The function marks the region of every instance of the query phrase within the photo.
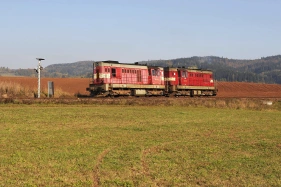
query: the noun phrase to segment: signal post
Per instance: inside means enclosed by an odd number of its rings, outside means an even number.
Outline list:
[[[40,85],[41,87],[40,82],[40,73],[42,69],[43,71],[43,67],[41,65],[41,61],[46,60],[42,58],[36,58],[38,61],[38,65],[36,69],[35,67],[35,71],[38,73],[38,98],[40,98]]]

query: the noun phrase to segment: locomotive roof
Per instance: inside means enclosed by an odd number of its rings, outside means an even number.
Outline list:
[[[112,63],[118,63],[116,64],[120,63],[118,61],[108,60],[106,61],[97,61],[99,62]]]
[[[107,63],[114,64],[118,64],[123,65],[121,64],[126,65],[139,65],[146,66],[142,64],[138,64],[138,62],[132,63],[121,63],[118,61],[106,60],[108,61],[97,61],[93,63],[98,63],[96,62],[101,63]]]
[[[139,64],[138,62],[132,63],[120,63],[119,61],[107,60],[105,61],[97,61],[93,63],[103,63],[110,64],[114,66],[121,67],[130,67],[135,66],[135,68],[139,67],[144,68],[160,68],[162,69],[164,67],[151,65],[143,64]],[[166,67],[163,69],[175,70],[173,71],[182,70],[186,70],[190,72],[212,72],[212,70],[206,69],[202,69],[194,67]]]
[[[139,64],[138,62],[132,63],[120,63],[117,61],[108,60],[106,61],[97,61],[93,63],[104,63],[118,66],[119,65],[123,66],[121,67],[126,66],[128,67],[129,65],[130,67],[135,66],[137,67],[148,68],[146,67],[151,68],[164,68],[160,66],[153,66],[145,64]]]
[[[186,70],[190,72],[200,72],[198,71],[203,72],[212,72],[212,70],[206,69],[192,68],[178,67],[165,67],[165,69],[176,71],[179,70]]]

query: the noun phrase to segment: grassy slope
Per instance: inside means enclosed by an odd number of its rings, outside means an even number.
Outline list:
[[[281,141],[280,111],[259,111],[180,107],[101,106],[83,105],[76,106],[62,105],[0,105],[1,110],[0,127],[0,186],[103,186],[185,186],[189,185],[208,186],[281,186],[281,181]]]

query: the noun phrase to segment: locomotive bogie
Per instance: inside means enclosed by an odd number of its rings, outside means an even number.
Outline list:
[[[147,92],[146,96],[163,96],[164,95],[164,91],[162,90],[147,90]]]
[[[207,96],[216,96],[216,91],[214,90],[204,90],[203,92],[202,90],[202,95]]]
[[[131,90],[125,89],[112,89],[114,90],[110,90],[109,93],[110,96],[130,96],[131,94]]]
[[[177,97],[182,96],[190,96],[190,92],[192,91],[188,90],[186,91],[177,91],[169,94],[169,95]]]

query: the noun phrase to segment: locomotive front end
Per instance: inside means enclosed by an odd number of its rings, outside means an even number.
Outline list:
[[[105,67],[103,62],[94,62],[93,65],[93,73],[91,83],[90,83],[88,88],[85,89],[88,91],[89,91],[91,96],[104,96],[108,93],[109,87],[108,89],[109,85],[106,83],[109,81],[107,81],[110,77],[110,72]]]

